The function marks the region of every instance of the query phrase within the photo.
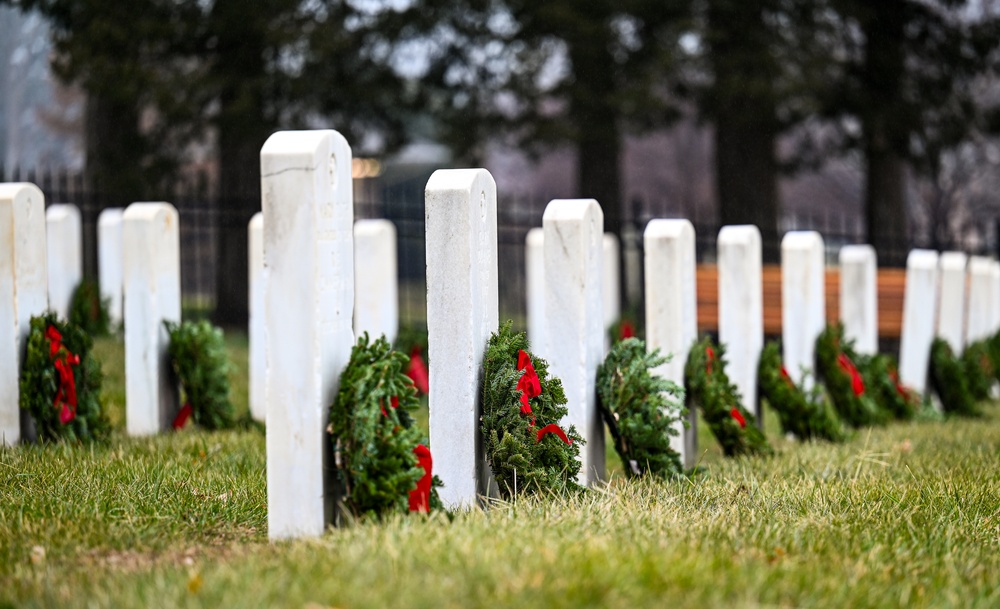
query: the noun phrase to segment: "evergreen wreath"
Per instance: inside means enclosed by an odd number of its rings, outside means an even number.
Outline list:
[[[175,429],[181,429],[190,417],[196,424],[208,430],[231,429],[236,423],[235,409],[230,399],[229,375],[231,366],[226,353],[222,330],[205,320],[194,322],[184,322],[179,324],[168,321],[163,322],[170,336],[168,355],[183,392],[183,405],[173,423]]]
[[[482,434],[485,455],[503,499],[541,492],[560,492],[579,489],[576,479],[580,469],[579,448],[584,442],[573,426],[564,431],[557,424],[568,413],[567,402],[560,379],[548,376],[548,366],[545,360],[531,356],[525,332],[512,333],[512,321],[507,321],[490,337],[484,358]]]
[[[990,356],[987,341],[981,339],[966,346],[961,357],[970,392],[977,401],[989,400],[993,385],[996,381],[996,375],[992,360]]]
[[[71,301],[69,321],[78,326],[91,336],[100,336],[107,335],[110,327],[109,314],[110,299],[102,299],[97,282],[89,279],[83,279],[74,291]]]
[[[365,516],[379,517],[392,512],[416,511],[423,512],[442,507],[435,488],[442,486],[440,480],[431,474],[432,460],[427,444],[410,413],[419,406],[416,390],[404,371],[409,359],[403,354],[393,350],[384,336],[371,343],[365,332],[353,348],[349,362],[341,376],[339,390],[329,412],[328,432],[331,436],[335,468],[334,486],[339,512],[357,518]]]
[[[991,363],[995,381],[1000,382],[1000,330],[995,334],[985,339],[986,351]]]
[[[883,424],[889,420],[889,414],[882,410],[866,389],[864,379],[854,362],[857,357],[850,342],[843,339],[843,328],[841,324],[828,324],[817,339],[815,348],[817,378],[823,382],[841,420],[852,427]]]
[[[106,439],[110,432],[110,423],[102,407],[100,396],[103,377],[100,366],[91,354],[92,338],[77,325],[59,320],[53,312],[47,312],[43,315],[31,317],[24,362],[21,372],[19,387],[20,391],[19,406],[30,413],[35,422],[39,438],[48,441],[63,439],[74,441],[89,441]]]
[[[982,414],[969,388],[964,367],[960,359],[955,356],[951,348],[946,341],[940,338],[935,338],[931,345],[930,360],[930,375],[931,386],[940,398],[944,412],[961,416],[978,416]]]
[[[703,417],[722,448],[726,456],[770,454],[772,450],[764,434],[758,427],[754,416],[743,408],[738,390],[728,377],[725,370],[724,346],[714,346],[710,337],[706,337],[694,344],[689,353],[685,368],[685,380],[688,409],[697,404],[701,408]]]
[[[683,389],[671,381],[649,373],[651,369],[666,363],[670,359],[660,355],[659,349],[647,354],[645,342],[636,338],[626,338],[613,346],[597,372],[597,386],[600,410],[614,440],[615,447],[622,460],[627,477],[637,477],[647,473],[666,479],[682,472],[681,456],[670,447],[670,437],[678,435],[675,425],[686,413],[683,403]]]
[[[846,437],[841,424],[831,406],[821,395],[809,396],[798,387],[790,377],[782,363],[780,345],[773,341],[767,344],[762,352],[759,365],[758,383],[761,395],[777,413],[783,432],[794,434],[800,441],[815,438],[841,443]]]
[[[861,372],[866,389],[872,396],[882,410],[896,419],[903,420],[912,419],[922,408],[922,401],[920,395],[912,389],[903,385],[899,379],[897,366],[894,359],[890,356],[885,354],[866,355],[855,355],[857,366]]]

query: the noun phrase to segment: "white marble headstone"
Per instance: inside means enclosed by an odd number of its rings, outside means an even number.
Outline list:
[[[264,280],[264,243],[263,212],[257,212],[248,223],[248,289],[249,293],[248,304],[249,320],[248,331],[249,407],[252,418],[261,423],[266,423],[265,381],[266,377],[265,313],[264,306],[265,293]]]
[[[383,334],[392,345],[398,334],[399,316],[397,258],[397,239],[395,226],[389,219],[358,220],[354,227],[355,265],[355,289],[354,332],[357,337],[367,331],[372,342]]]
[[[814,370],[815,342],[826,326],[825,303],[825,252],[823,238],[817,231],[793,231],[785,234],[781,243],[782,299],[782,343],[784,364],[793,381],[808,391],[814,383]]]
[[[0,235],[4,236],[0,241],[0,445],[14,446],[22,437],[22,428],[28,438],[32,433],[29,415],[23,418],[19,405],[19,374],[24,347],[30,328],[30,317],[44,313],[48,306],[45,210],[43,193],[32,183],[2,183],[0,187]]]
[[[849,245],[841,248],[839,255],[840,269],[840,319],[843,325],[845,339],[854,341],[855,349],[858,353],[872,355],[878,352],[878,295],[877,256],[874,248],[869,245]]]
[[[969,288],[968,293],[966,339],[966,344],[989,338],[993,333],[992,328],[994,312],[1000,303],[1000,292],[995,292],[993,284],[993,261],[987,257],[971,256],[968,263]]]
[[[335,130],[278,131],[270,136],[261,149],[261,179],[264,225],[265,342],[266,376],[265,382],[268,513],[268,531],[270,540],[321,535],[332,518],[334,502],[332,489],[327,487],[332,469],[330,439],[326,432],[329,408],[338,391],[340,374],[347,364],[354,341],[352,325],[354,298],[352,155],[347,140]]]
[[[653,372],[684,387],[684,369],[690,349],[697,339],[695,231],[689,220],[654,219],[648,223],[644,232],[646,332],[648,350],[660,349],[662,354],[671,356],[670,360]],[[697,445],[697,412],[693,408],[688,414],[689,426],[686,430],[681,422],[676,428],[679,435],[671,437],[671,447],[680,454],[684,467],[689,468],[695,466]]]
[[[763,345],[762,249],[759,229],[752,225],[724,226],[719,233],[717,243],[718,254],[719,340],[725,345],[729,376],[740,392],[744,407],[756,416],[759,425],[763,425],[757,397],[757,380],[759,360]]]
[[[568,414],[563,423],[574,426],[587,443],[581,450],[582,465],[579,477],[580,484],[591,484],[604,477],[605,469],[605,437],[603,423],[596,404],[596,372],[603,359],[604,347],[604,323],[602,287],[603,249],[603,212],[598,202],[592,199],[576,200],[553,200],[547,206],[543,216],[545,272],[545,309],[546,331],[550,337],[546,345],[551,374],[561,379],[568,402]]]
[[[938,287],[938,253],[930,250],[913,249],[908,253],[900,345],[899,374],[902,383],[921,393],[927,389],[927,377],[931,343],[935,337]]]
[[[181,318],[180,287],[179,215],[170,203],[132,203],[124,212],[122,225],[124,262],[126,410],[126,429],[130,436],[145,436],[169,430],[179,409],[177,385],[170,367],[168,354],[169,334],[162,321],[179,322]]]
[[[529,230],[526,237],[525,253],[526,275],[526,299],[527,335],[533,352],[545,358],[546,351],[545,338],[544,303],[545,280],[544,269],[544,230],[540,227],[536,227]]]
[[[49,307],[62,319],[68,319],[73,295],[83,278],[82,243],[82,229],[80,212],[76,205],[69,204],[51,204],[46,211],[47,248]]]
[[[485,494],[488,479],[480,436],[482,361],[489,338],[498,328],[497,190],[493,176],[484,169],[454,169],[434,171],[425,188],[428,352],[429,364],[429,426],[435,473],[445,485],[439,492],[442,502],[450,508],[467,508],[475,505],[479,494]]]
[[[113,328],[117,326],[123,321],[123,266],[124,262],[122,244],[122,222],[124,210],[120,208],[107,208],[101,212],[98,218],[98,269],[101,298],[107,300],[109,304],[109,320]]]
[[[966,271],[967,255],[961,252],[942,252],[939,259],[940,269],[940,286],[939,309],[937,327],[937,334],[942,338],[947,341],[957,356],[964,350],[966,299]]]
[[[621,314],[621,278],[620,245],[618,237],[612,233],[603,233],[603,310],[605,334],[604,332],[605,353],[611,347],[611,338],[608,332],[612,325],[619,321]]]

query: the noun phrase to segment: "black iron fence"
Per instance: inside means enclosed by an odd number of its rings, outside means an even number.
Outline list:
[[[423,192],[430,170],[412,172],[408,178],[389,181],[368,180],[356,182],[355,218],[384,218],[393,221],[397,229],[400,288],[400,324],[406,326],[422,326],[425,322],[425,261]],[[259,201],[245,201],[235,206],[222,204],[202,187],[183,185],[157,199],[171,202],[179,210],[180,222],[182,296],[185,309],[211,315],[217,302],[217,274],[230,271],[219,268],[219,228],[245,220],[246,211],[230,212],[230,208],[259,208]],[[525,324],[525,238],[531,228],[541,226],[543,208],[551,197],[501,193],[498,203],[498,247],[501,317],[513,319],[521,328]],[[97,276],[97,219],[103,208],[123,207],[132,202],[112,200],[90,187],[79,173],[5,170],[0,166],[0,181],[27,181],[37,184],[45,194],[47,203],[72,203],[80,207],[83,225],[84,270],[88,278]],[[621,229],[623,255],[628,250],[641,266],[625,269],[625,274],[641,276],[642,232],[650,219],[687,217],[695,226],[698,262],[713,262],[719,223],[712,214],[690,214],[657,201],[631,201],[623,211],[624,219],[620,227],[605,226],[609,230]],[[780,230],[761,234],[765,260],[778,261],[781,235],[786,230],[816,230],[824,234],[829,264],[835,264],[840,246],[864,242],[864,227],[857,219],[830,214],[783,218]],[[641,282],[632,277],[639,293],[625,294],[623,306],[638,310],[642,301]],[[904,260],[911,243],[900,243],[892,258],[897,262]],[[969,251],[978,254],[993,254],[989,251]]]

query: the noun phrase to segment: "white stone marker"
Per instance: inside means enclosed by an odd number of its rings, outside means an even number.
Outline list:
[[[960,355],[964,349],[966,284],[966,268],[967,258],[966,254],[959,252],[942,252],[939,257],[940,271],[940,277],[939,284],[940,292],[937,327],[937,334],[949,344],[956,355]]]
[[[857,353],[875,355],[878,351],[877,254],[871,245],[849,245],[841,248],[839,253],[840,271],[840,319],[843,325],[845,339],[854,341]]]
[[[109,320],[113,328],[118,326],[123,321],[123,261],[122,238],[122,221],[124,210],[120,208],[107,208],[101,212],[98,218],[98,269],[101,298],[109,300]]]
[[[612,325],[619,321],[621,314],[621,283],[620,244],[617,236],[612,233],[603,233],[603,284],[602,288],[603,294],[604,344],[605,353],[611,348],[611,338],[608,331]]]
[[[397,256],[397,236],[394,224],[388,220],[358,220],[354,226],[355,276],[354,332],[359,338],[366,330],[373,341],[384,334],[391,345],[398,334],[399,320]]]
[[[902,383],[923,394],[927,387],[927,376],[931,343],[935,336],[935,323],[937,307],[938,265],[938,253],[930,250],[914,249],[908,253],[900,345],[899,376]]]
[[[248,302],[249,320],[248,331],[249,407],[252,418],[261,423],[266,423],[265,379],[266,375],[265,336],[265,310],[264,301],[265,297],[264,274],[264,237],[263,212],[257,212],[248,223],[248,284],[249,295]]]
[[[439,493],[443,503],[450,508],[467,508],[475,505],[479,494],[486,494],[489,472],[483,460],[480,433],[482,360],[489,337],[498,327],[497,189],[492,175],[484,169],[454,169],[434,171],[425,187],[427,312],[429,375],[429,425],[435,472],[445,485]]]
[[[43,314],[48,305],[47,286],[46,239],[44,195],[35,185],[27,183],[0,183],[0,278],[0,445],[14,446],[23,437],[18,383],[23,346],[29,333],[31,316]],[[31,436],[30,417],[25,416],[25,436]]]
[[[526,298],[527,334],[532,351],[542,357],[546,356],[544,308],[545,277],[544,270],[544,230],[540,227],[536,227],[529,230],[526,237],[525,263],[526,267]]]
[[[270,540],[321,535],[333,516],[334,496],[326,484],[332,465],[327,433],[328,412],[339,386],[339,375],[348,362],[354,341],[352,326],[354,294],[352,160],[350,146],[340,133],[330,130],[276,132],[270,136],[261,149],[262,202],[264,219],[266,382],[268,528]]]
[[[995,303],[991,310],[989,333],[991,336],[1000,330],[1000,261],[992,261],[992,282],[990,290]]]
[[[763,306],[761,237],[758,227],[751,225],[724,226],[720,231],[717,240],[718,275],[719,341],[725,345],[728,367],[728,374],[741,393],[744,407],[756,416],[759,425],[763,425],[757,397],[757,380],[759,359],[763,344]]]
[[[602,363],[605,331],[602,300],[603,212],[597,200],[580,200],[554,200],[549,203],[543,215],[545,271],[545,317],[548,336],[547,351],[551,373],[561,379],[568,402],[568,414],[562,424],[575,426],[587,444],[581,448],[581,469],[578,480],[582,484],[591,484],[605,476],[605,447],[603,423],[596,404],[596,369]]]
[[[969,288],[968,292],[966,340],[967,344],[988,338],[992,333],[992,328],[994,311],[1000,304],[998,300],[1000,293],[994,292],[993,280],[993,261],[989,258],[978,256],[971,256],[968,262]]]
[[[48,296],[50,308],[62,319],[68,319],[73,294],[83,277],[81,217],[79,209],[73,204],[52,204],[46,210],[48,280]]]
[[[814,369],[815,341],[825,328],[825,250],[822,236],[817,231],[792,231],[785,234],[781,242],[782,304],[782,343],[784,364],[793,381],[808,391],[814,385],[814,378],[811,373]]]
[[[660,349],[662,354],[671,356],[671,360],[653,372],[684,387],[684,366],[692,345],[697,340],[695,231],[689,220],[654,219],[647,224],[644,235],[645,265],[646,272],[645,281],[646,333],[648,350]],[[671,447],[680,454],[684,467],[689,468],[695,466],[697,445],[697,412],[693,408],[688,415],[689,428],[685,429],[682,423],[677,426],[678,436],[671,437]]]
[[[126,430],[130,436],[150,435],[169,430],[179,409],[177,385],[170,367],[168,355],[169,337],[163,321],[179,322],[181,317],[180,290],[179,215],[170,203],[133,203],[125,209],[122,224],[124,260],[126,411]]]

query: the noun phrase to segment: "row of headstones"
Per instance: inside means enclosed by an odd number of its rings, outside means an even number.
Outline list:
[[[269,533],[272,538],[320,534],[330,520],[331,504],[324,490],[326,409],[332,400],[353,341],[350,324],[353,285],[350,234],[352,203],[348,184],[349,146],[336,131],[277,132],[264,145],[261,155],[264,220],[267,441]],[[486,170],[472,169],[435,171],[425,188],[427,313],[430,372],[430,439],[443,502],[451,508],[474,506],[487,487],[488,472],[479,441],[483,352],[489,337],[498,327],[496,183]],[[528,305],[541,314],[542,338],[538,350],[562,382],[568,401],[567,425],[574,425],[588,443],[581,453],[581,482],[589,485],[604,474],[604,433],[595,402],[595,374],[604,352],[605,327],[602,302],[603,212],[595,200],[554,200],[544,210],[540,252],[542,281],[529,280],[529,290],[541,291],[540,304]],[[696,334],[694,230],[687,221],[654,220],[645,232],[648,345],[676,355],[662,373],[679,382],[685,355]],[[746,400],[755,402],[757,365],[763,342],[761,242],[759,230],[751,226],[724,227],[718,236],[720,340],[728,346],[733,376]],[[816,232],[796,232],[783,239],[783,317],[785,357],[800,378],[812,364],[813,343],[825,323],[823,241]],[[922,391],[931,338],[951,323],[949,305],[942,303],[939,323],[934,304],[938,296],[936,253],[915,251],[909,261],[903,336],[904,380]],[[873,249],[861,246],[842,251],[842,310],[860,349],[874,351],[877,344],[877,270]],[[999,324],[1000,273],[994,262],[971,265],[973,310],[987,312],[969,332],[992,333]],[[932,281],[922,276],[928,255],[934,257]],[[942,280],[942,293],[952,289]]]

